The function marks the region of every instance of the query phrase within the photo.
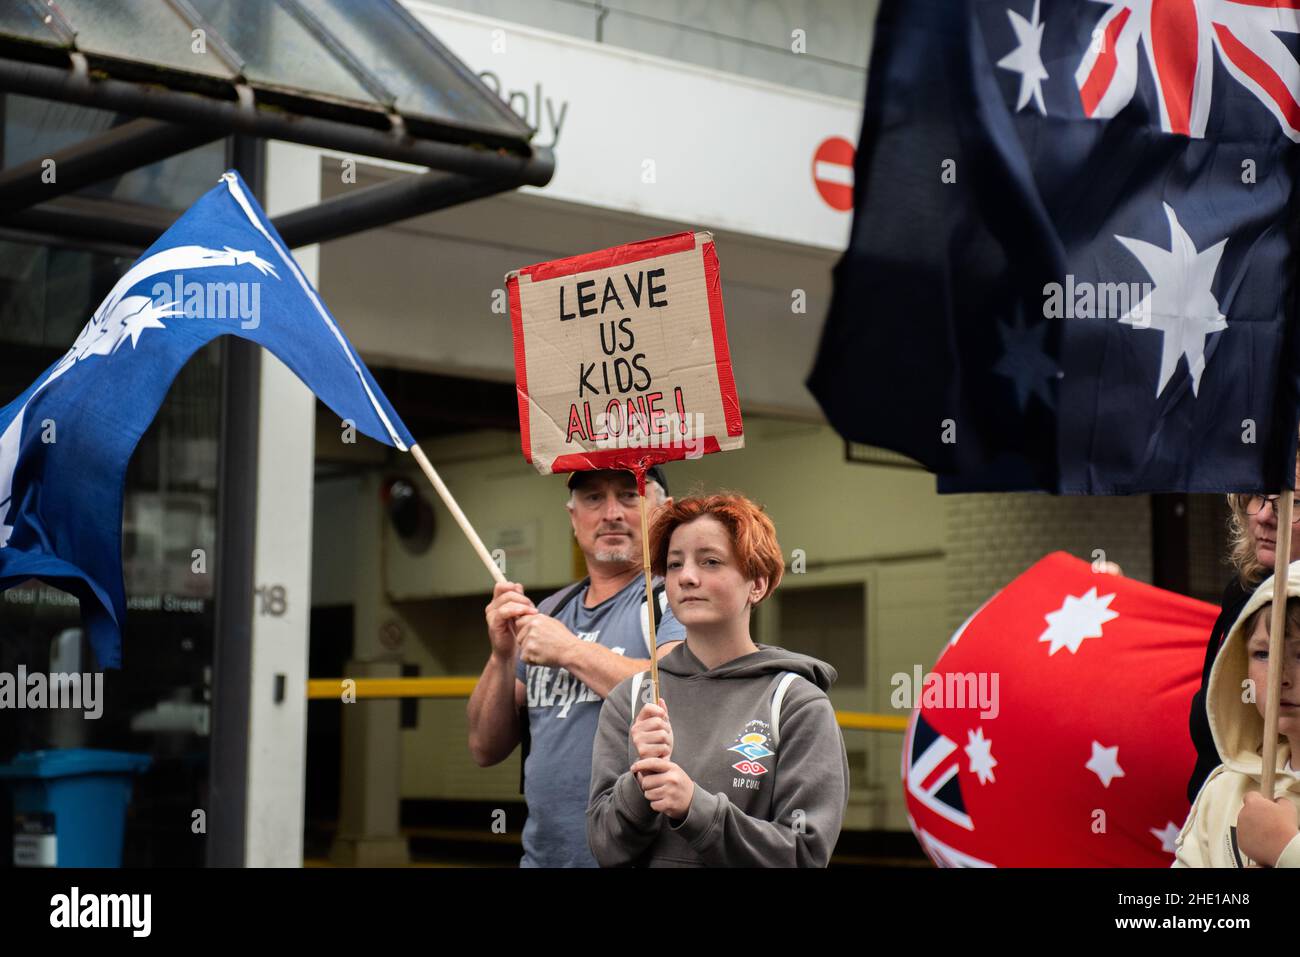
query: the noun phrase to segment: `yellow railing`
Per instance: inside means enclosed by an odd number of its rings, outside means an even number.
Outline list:
[[[900,715],[875,714],[845,711],[836,711],[836,718],[841,728],[853,730],[871,730],[897,732],[905,732],[908,724],[908,718]]]
[[[358,699],[368,698],[468,698],[479,680],[472,677],[428,677],[424,678],[401,678],[309,679],[307,683],[307,696],[309,700],[332,699],[342,700],[347,694]]]
[[[405,698],[458,699],[468,698],[479,680],[472,677],[426,677],[411,678],[308,679],[307,696],[309,700],[380,699]],[[836,711],[836,719],[843,729],[902,732],[906,730],[908,720],[906,716],[845,711]]]

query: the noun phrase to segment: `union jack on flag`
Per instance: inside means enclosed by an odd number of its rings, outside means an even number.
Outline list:
[[[1091,0],[1109,7],[1094,28],[1091,42],[1074,76],[1085,114],[1093,118],[1110,118],[1129,105],[1137,89],[1139,52],[1155,81],[1162,130],[1203,139],[1211,111],[1215,59],[1234,81],[1253,94],[1275,118],[1288,138],[1300,143],[1300,69],[1295,54],[1277,35],[1300,33],[1300,0]]]

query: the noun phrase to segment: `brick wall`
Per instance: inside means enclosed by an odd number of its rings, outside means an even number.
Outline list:
[[[946,545],[948,621],[951,633],[988,597],[1043,556],[1059,549],[1091,562],[1096,548],[1104,551],[1106,560],[1118,562],[1127,576],[1149,582],[1152,574],[1150,499],[1146,496],[1106,497],[1059,497],[1037,494],[951,495],[943,498],[947,528]]]

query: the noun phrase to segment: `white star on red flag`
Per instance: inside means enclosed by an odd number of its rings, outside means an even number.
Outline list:
[[[1115,595],[1097,596],[1097,588],[1093,587],[1081,596],[1066,596],[1060,608],[1044,616],[1049,626],[1039,637],[1039,642],[1050,642],[1049,657],[1064,647],[1075,654],[1083,640],[1102,636],[1102,625],[1120,615],[1108,608]]]
[[[1118,746],[1104,747],[1097,741],[1092,741],[1092,755],[1084,767],[1097,775],[1104,787],[1108,787],[1112,780],[1117,777],[1124,777],[1125,773],[1120,766],[1117,759]]]
[[[1170,854],[1177,854],[1176,840],[1180,832],[1180,827],[1172,822],[1167,822],[1163,829],[1150,828],[1150,832],[1161,844],[1162,850]]]
[[[991,756],[991,741],[983,737],[983,728],[968,732],[968,745],[963,749],[970,760],[970,772],[976,774],[981,784],[994,781],[993,768],[999,763]]]

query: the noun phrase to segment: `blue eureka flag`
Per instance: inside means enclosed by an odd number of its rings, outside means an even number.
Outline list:
[[[261,344],[287,365],[333,411],[372,438],[405,451],[415,442],[238,174],[227,171],[217,186],[193,205],[133,265],[106,296],[67,353],[0,412],[0,591],[35,578],[77,595],[99,667],[121,667],[121,629],[126,609],[121,557],[124,475],[132,452],[154,418],[175,376],[197,350],[220,335],[234,335]]]
[[[1300,0],[883,0],[877,20],[854,183],[856,205],[849,246],[835,269],[833,299],[809,385],[831,424],[847,439],[900,451],[937,473],[940,492],[1037,490],[1075,494],[1275,491],[1292,484],[1300,409],[1300,228]]]

